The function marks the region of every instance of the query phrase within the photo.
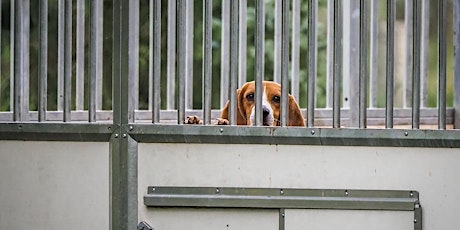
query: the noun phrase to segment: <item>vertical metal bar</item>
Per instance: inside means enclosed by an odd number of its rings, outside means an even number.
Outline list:
[[[281,43],[282,41],[281,58],[281,103],[280,122],[280,126],[284,127],[288,125],[288,117],[289,113],[288,109],[289,107],[288,102],[289,102],[288,98],[289,82],[289,42],[290,30],[289,31],[290,6],[289,5],[290,1],[282,1],[282,36]]]
[[[422,230],[422,210],[420,205],[419,204],[415,204],[414,215],[414,230]]]
[[[103,86],[103,57],[104,59],[103,52],[103,21],[104,15],[103,17],[104,7],[103,2],[104,1],[100,0],[95,2],[93,7],[94,15],[93,21],[95,28],[95,36],[91,42],[95,42],[95,66],[96,70],[94,70],[96,75],[96,88],[95,92],[96,96],[96,110],[102,110]]]
[[[57,111],[63,111],[64,97],[64,72],[65,38],[65,0],[59,0],[58,5],[58,43],[58,52],[57,57],[58,55],[57,66]]]
[[[421,52],[420,54],[421,46],[421,0],[414,0],[413,21],[413,57],[412,66],[413,70],[412,89],[412,129],[419,129],[420,115],[420,79],[421,75],[420,70],[420,60]]]
[[[341,2],[343,3],[343,51],[342,60],[343,64],[342,91],[342,106],[349,109],[348,127],[359,127],[359,91],[357,82],[359,82],[359,24],[359,0],[349,0]]]
[[[327,41],[326,74],[326,108],[332,108],[333,104],[333,90],[334,56],[334,4],[334,0],[327,0]]]
[[[238,78],[238,86],[241,87],[247,80],[247,73],[246,75],[247,67],[247,0],[240,0],[239,17],[239,48],[238,46],[239,52],[239,63],[238,67],[239,71]]]
[[[194,1],[188,0],[185,4],[186,9],[185,15],[186,19],[185,34],[185,49],[186,49],[185,53],[186,57],[185,66],[185,86],[186,84],[185,91],[186,89],[185,96],[185,109],[193,109],[193,85],[194,87],[193,80],[193,52],[194,28],[193,24],[194,14]]]
[[[166,106],[169,111],[170,110],[174,109],[175,105],[175,93],[176,63],[176,0],[168,0],[168,18],[167,41],[167,83]]]
[[[421,16],[421,58],[420,63],[421,93],[421,107],[428,107],[428,71],[429,65],[428,61],[429,53],[429,19],[430,13],[429,0],[422,0],[421,3],[422,7]]]
[[[154,0],[149,0],[149,60],[148,64],[149,64],[148,70],[149,68],[148,83],[149,81],[148,90],[148,110],[152,111],[152,121],[154,124],[153,119],[154,117],[152,109],[153,105],[156,102],[153,102],[153,90],[154,92],[153,85],[153,63],[154,58],[153,54],[154,44],[154,37],[153,39],[154,34],[153,29],[154,31]]]
[[[222,0],[222,20],[221,43],[221,71],[220,104],[220,108],[223,108],[227,102],[229,98],[229,93],[228,89],[229,85],[230,59],[230,0]]]
[[[341,61],[342,53],[342,0],[335,0],[334,3],[334,62],[333,67],[334,65],[333,80],[333,128],[340,128],[340,114],[341,116],[340,110],[341,106],[340,105],[340,88],[342,64],[342,59]]]
[[[370,58],[369,75],[370,80],[369,85],[369,98],[370,96],[369,107],[372,108],[377,108],[378,82],[378,43],[379,45],[378,36],[379,27],[378,18],[378,1],[370,1],[370,49],[369,54]]]
[[[98,101],[102,94],[102,90],[98,86],[98,79],[102,77],[102,36],[102,28],[101,24],[103,1],[98,0],[91,1],[90,10],[90,60],[90,64],[89,87],[88,94],[89,92],[88,103],[88,122],[96,122],[96,110],[101,108],[98,108]]]
[[[411,29],[413,25],[413,0],[405,0],[405,34],[406,32],[405,41],[406,46],[405,63],[406,67],[405,69],[405,73],[404,88],[403,92],[404,96],[403,105],[406,108],[411,106],[412,94],[412,66],[413,66],[412,62],[413,56],[412,57],[413,47],[413,30]]]
[[[40,24],[40,38],[39,61],[38,59],[39,66],[38,101],[38,121],[41,122],[46,120],[47,100],[47,67],[48,55],[48,0],[40,0],[40,20],[39,18]]]
[[[282,42],[282,0],[274,0],[275,2],[275,10],[274,14],[275,16],[274,21],[275,25],[274,38],[274,73],[273,80],[278,83],[281,83],[281,64]]]
[[[238,68],[238,56],[239,58],[238,46],[239,38],[238,34],[239,30],[238,28],[239,22],[239,1],[233,0],[230,3],[230,73],[229,96],[230,102],[229,119],[230,125],[237,125],[237,94]]]
[[[204,78],[203,85],[204,83],[203,92],[203,99],[204,103],[203,110],[203,124],[211,124],[211,115],[212,93],[212,16],[213,0],[205,0],[203,7],[203,28],[204,33],[203,40],[203,80]]]
[[[129,110],[129,79],[128,77],[131,63],[129,59],[131,30],[130,29],[135,22],[130,14],[138,15],[134,1],[114,0],[113,15],[113,58],[112,63],[113,73],[113,92],[114,132],[110,140],[110,224],[109,229],[113,230],[117,229],[136,229],[138,216],[137,205],[137,144],[125,130],[124,125],[128,124],[129,120],[128,112]]]
[[[1,65],[1,56],[0,58],[0,101],[2,101],[2,79],[1,68],[2,70]],[[2,1],[0,0],[0,25],[2,25],[2,19],[1,21],[2,15]],[[1,35],[1,28],[0,30],[0,54],[2,54],[2,49],[1,42],[2,44],[1,40],[2,42]],[[12,31],[14,30],[9,30]]]
[[[29,0],[22,0],[20,1],[16,1],[15,8],[16,25],[14,33],[17,42],[15,45],[15,61],[14,92],[14,109],[13,114],[14,121],[29,121],[29,37],[30,33],[29,24],[30,17],[29,16]]]
[[[460,0],[453,0],[453,18],[454,50],[454,123],[454,128],[459,130],[460,126]]]
[[[76,110],[84,110],[84,71],[85,41],[85,0],[77,0],[76,5],[77,10],[76,11],[77,16],[76,25],[76,83],[76,92],[75,96],[76,104]]]
[[[160,123],[161,93],[161,1],[155,0],[150,0],[151,10],[153,12],[151,24],[151,29],[153,34],[150,39],[151,39],[151,47],[152,47],[150,59],[149,59],[153,66],[151,68],[152,72],[153,84],[150,88],[153,88],[153,93],[152,100],[148,101],[152,104],[152,123]]]
[[[256,93],[255,98],[255,126],[262,126],[263,124],[262,93],[263,91],[262,86],[264,78],[264,63],[265,65],[264,59],[265,49],[264,45],[265,29],[264,31],[265,23],[265,0],[257,0],[256,5],[256,23],[255,46],[255,88],[256,86],[255,93]]]
[[[14,88],[15,82],[14,84],[15,78],[15,64],[14,66],[15,60],[15,51],[14,53],[15,47],[15,32],[13,31],[16,31],[15,26],[15,3],[14,1],[10,1],[11,6],[10,10],[11,14],[10,19],[11,20],[10,25],[10,111],[14,111],[14,104],[15,86]]]
[[[395,13],[396,9],[394,0],[387,0],[387,34],[386,67],[386,104],[385,127],[388,128],[393,128],[393,116],[394,94],[394,53],[395,25]]]
[[[308,69],[308,91],[307,114],[307,127],[314,127],[314,115],[316,96],[316,82],[317,74],[316,70],[317,58],[316,54],[317,46],[317,29],[316,25],[317,19],[317,4],[318,4],[317,0],[309,0],[308,5],[308,26],[309,30],[308,33],[308,57],[307,61]]]
[[[285,230],[285,209],[279,209],[279,230]]]
[[[300,47],[300,10],[301,12],[300,0],[293,0],[292,7],[292,38],[291,43],[292,41],[291,54],[291,93],[298,101],[299,97],[299,81]],[[313,28],[315,27],[310,27]]]
[[[446,53],[446,49],[447,45],[446,38],[447,19],[446,0],[438,0],[438,20],[439,26],[438,24],[439,54],[439,61],[438,65],[439,65],[438,69],[439,73],[438,86],[438,129],[446,129],[446,57],[447,59]]]
[[[360,52],[359,59],[359,116],[359,128],[366,128],[367,124],[367,85],[368,67],[367,60],[368,62],[368,57],[367,53],[368,49],[367,47],[368,43],[368,5],[366,0],[360,0],[360,43],[359,48]]]
[[[130,22],[129,31],[130,36],[129,39],[129,75],[128,74],[129,82],[129,86],[128,93],[130,103],[128,105],[128,114],[130,122],[134,122],[135,118],[133,112],[139,108],[139,5],[139,1],[133,1],[130,7],[130,13],[129,17]]]
[[[185,47],[186,39],[186,22],[187,24],[186,15],[186,0],[178,0],[177,3],[177,52],[178,58],[177,62],[178,68],[178,93],[177,104],[178,124],[183,124],[185,119],[185,92],[186,70],[186,45]]]
[[[64,49],[65,47],[64,56],[64,90],[63,99],[64,97],[63,106],[63,122],[67,122],[71,121],[71,100],[72,92],[71,94],[72,86],[71,88],[72,80],[72,0],[65,0],[65,28]]]

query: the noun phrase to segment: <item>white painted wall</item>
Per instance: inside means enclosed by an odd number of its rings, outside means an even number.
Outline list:
[[[149,144],[139,143],[139,220],[145,220],[154,226],[167,226],[171,218],[160,219],[154,214],[158,211],[143,206],[143,196],[147,193],[147,186],[191,186],[236,187],[295,188],[326,189],[365,189],[388,190],[415,190],[420,192],[420,198],[423,211],[423,225],[425,230],[452,229],[460,225],[460,219],[458,219],[456,195],[460,194],[460,187],[458,181],[460,177],[460,150],[443,148],[416,148],[370,147],[312,146],[258,145],[180,144]],[[335,227],[330,223],[357,219],[364,222],[357,225],[350,222],[350,230],[360,226],[365,229],[376,224],[373,220],[384,220],[384,224],[390,224],[392,229],[413,229],[413,212],[376,212],[372,214],[346,211],[339,215],[334,212],[318,212],[289,210],[286,217],[286,227],[296,226],[295,222],[310,224],[318,229],[326,229]],[[329,215],[339,219],[327,222],[323,217]],[[201,220],[191,218],[183,221],[195,224]],[[264,219],[252,226],[254,227],[264,224]],[[225,221],[222,221],[219,229],[224,229]],[[289,215],[303,217],[289,219]],[[314,222],[301,222],[308,218]],[[202,227],[206,227],[205,221]]]
[[[25,229],[54,230],[109,229],[109,143],[64,142],[0,141],[0,229]]]

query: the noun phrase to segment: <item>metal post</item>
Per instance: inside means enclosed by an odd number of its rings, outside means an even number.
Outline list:
[[[151,86],[148,88],[151,88],[153,92],[151,92],[152,95],[149,101],[150,106],[152,111],[152,123],[160,123],[161,93],[161,1],[155,0],[150,0],[151,20],[150,29],[152,33],[150,37],[150,48],[151,46],[149,62],[152,66],[148,69],[152,72],[150,74],[153,81]]]
[[[447,47],[446,36],[447,19],[446,0],[438,0],[438,22],[439,24],[438,29],[439,35],[438,33],[439,43],[439,61],[438,65],[439,65],[438,69],[439,73],[438,81],[438,129],[446,129],[446,57],[447,59],[446,52],[446,45]]]
[[[359,116],[359,128],[366,128],[367,124],[367,80],[368,72],[367,57],[368,57],[367,53],[368,49],[367,50],[368,38],[368,5],[366,0],[360,0],[360,42],[359,48],[360,52],[359,59]]]
[[[265,0],[257,0],[256,5],[256,23],[255,46],[255,88],[256,86],[255,93],[256,93],[255,98],[255,126],[262,126],[263,124],[262,93],[263,91],[262,86],[264,78],[264,56],[265,52],[264,45],[265,29],[264,31],[265,23]]]
[[[63,97],[63,122],[67,122],[71,121],[71,113],[72,79],[72,0],[65,0],[65,14],[64,25],[65,29],[64,44],[64,77],[63,82],[64,86]]]
[[[29,0],[21,0],[15,2],[15,35],[16,41],[14,49],[15,56],[14,63],[15,74],[14,77],[14,104],[13,117],[14,121],[29,121],[29,47],[29,36],[30,32],[29,25]]]
[[[131,1],[133,2],[130,7],[130,11],[129,20],[130,20],[129,33],[130,34],[129,41],[129,70],[128,94],[130,103],[128,105],[128,111],[129,121],[132,122],[135,120],[134,115],[134,111],[139,108],[139,5],[139,1]]]
[[[290,33],[289,29],[290,7],[289,5],[290,1],[282,1],[282,36],[281,43],[282,41],[281,58],[281,103],[280,122],[280,126],[284,127],[288,125],[288,112],[289,114],[288,107],[289,109],[288,101],[289,79],[289,33]]]
[[[420,69],[420,60],[421,52],[420,54],[421,46],[421,0],[414,0],[413,21],[413,59],[412,66],[413,70],[412,93],[412,129],[419,129],[420,115],[420,74],[421,76]]]
[[[168,17],[167,40],[167,82],[166,105],[166,109],[170,110],[174,109],[175,105],[175,93],[176,63],[176,0],[168,0]]]
[[[76,110],[80,111],[84,109],[84,82],[85,78],[84,73],[85,42],[85,0],[77,0],[76,3],[77,7],[76,14],[77,19],[76,20],[76,77],[75,75],[76,81],[76,94],[75,92]]]
[[[220,79],[221,77],[220,83],[221,81],[220,90],[220,108],[223,108],[227,102],[229,98],[229,93],[228,89],[229,85],[230,61],[230,0],[222,0],[222,19],[221,42],[221,72]]]
[[[282,44],[281,46],[282,42],[281,43],[282,37],[282,0],[274,0],[275,2],[275,10],[274,14],[275,16],[274,21],[275,25],[274,32],[274,72],[273,81],[278,82],[276,83],[281,83],[281,62]]]
[[[114,0],[113,15],[113,58],[112,62],[113,86],[113,96],[114,130],[110,140],[110,230],[135,230],[137,225],[138,218],[137,195],[137,144],[126,131],[125,127],[129,122],[129,93],[129,80],[130,66],[132,63],[129,59],[131,30],[129,28],[135,25],[131,14],[138,15],[137,7],[133,6],[135,1]]]
[[[299,101],[299,78],[300,66],[299,68],[300,62],[300,17],[301,7],[300,0],[292,0],[292,36],[291,45],[292,43],[291,52],[291,94]],[[311,28],[316,28],[314,27],[308,27]],[[310,50],[307,51],[310,52]],[[309,15],[310,17],[310,12]]]
[[[370,57],[369,76],[370,74],[369,91],[370,99],[369,103],[369,107],[373,108],[377,107],[378,83],[378,33],[379,29],[378,16],[378,1],[370,1],[370,9],[371,7],[370,16]]]
[[[334,65],[334,50],[335,52],[334,45],[334,0],[327,0],[327,41],[326,74],[326,108],[332,108],[333,104],[333,85]]]
[[[241,87],[247,80],[246,72],[247,70],[247,0],[240,0],[239,11],[239,48],[238,46],[239,52],[239,62],[238,67],[239,71],[238,78],[238,86]]]
[[[405,34],[406,32],[405,39],[406,50],[405,59],[405,64],[406,66],[405,71],[405,75],[403,95],[404,95],[403,106],[406,108],[411,106],[412,94],[412,70],[413,62],[412,64],[413,58],[413,30],[411,29],[413,25],[413,0],[405,0]]]
[[[90,16],[90,57],[89,84],[88,119],[89,122],[96,122],[96,111],[98,108],[98,97],[102,98],[102,89],[98,89],[98,79],[102,77],[102,44],[102,15],[103,1],[99,0],[91,1]]]
[[[430,1],[428,0],[421,0],[422,9],[421,14],[421,56],[420,62],[421,94],[421,107],[428,107],[428,71],[429,65],[428,61],[429,53],[429,33],[430,5],[429,7]]]
[[[193,72],[193,61],[194,51],[193,47],[194,33],[194,28],[193,24],[194,18],[194,1],[188,0],[185,4],[186,9],[185,15],[186,19],[185,32],[185,54],[186,58],[185,63],[185,85],[188,87],[185,87],[185,109],[193,109],[193,77],[194,79]]]
[[[333,128],[340,128],[340,107],[341,109],[340,102],[340,88],[342,64],[342,59],[341,61],[342,53],[342,0],[335,0],[334,3],[334,60],[333,67],[334,65],[333,78]]]
[[[386,69],[386,104],[385,127],[388,128],[393,128],[393,118],[394,96],[394,55],[395,23],[395,15],[396,10],[395,5],[395,0],[387,0],[387,47],[386,54],[387,52]]]
[[[177,58],[178,74],[178,87],[177,110],[177,114],[178,124],[183,124],[185,119],[185,104],[186,106],[185,97],[186,71],[186,22],[187,24],[186,15],[186,0],[178,0],[177,3],[177,52],[178,60]]]
[[[14,32],[10,32],[10,111],[14,111],[14,104],[15,96],[14,98],[15,92],[15,86],[14,88],[15,82],[15,34]],[[10,25],[10,31],[16,31],[15,26],[15,3],[16,2],[12,1],[10,2],[11,6],[10,11],[11,12],[10,19],[11,20]]]
[[[204,103],[203,110],[203,124],[211,124],[211,114],[212,92],[212,14],[213,0],[205,0],[203,7],[203,32],[204,36],[203,37],[203,83],[204,84],[203,89],[203,99]]]
[[[317,74],[316,70],[317,66],[317,29],[316,25],[317,19],[317,4],[318,4],[317,0],[309,0],[308,5],[308,26],[309,30],[308,33],[308,57],[307,61],[308,69],[308,90],[307,113],[307,127],[314,127],[314,116],[316,97],[316,82]]]
[[[62,112],[63,108],[64,80],[64,54],[65,48],[64,50],[65,28],[65,0],[58,0],[58,39],[57,45],[58,45],[57,57],[58,55],[57,62],[57,110]]]
[[[454,20],[453,18],[454,44],[454,123],[454,128],[459,130],[460,126],[460,0],[453,0],[453,14]]]
[[[38,101],[38,121],[41,122],[46,120],[47,100],[47,79],[48,43],[48,0],[40,0],[40,25],[39,23],[40,29],[40,38],[39,61],[38,59],[39,66]]]
[[[238,24],[239,15],[238,17],[239,11],[239,1],[231,0],[230,5],[230,66],[230,74],[229,94],[230,105],[229,116],[229,121],[231,125],[237,125],[237,94],[238,68],[238,59],[239,55],[238,48],[238,42],[239,37],[238,34],[239,30],[238,28],[239,22]]]

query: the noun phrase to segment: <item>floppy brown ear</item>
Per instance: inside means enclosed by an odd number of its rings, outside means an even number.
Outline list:
[[[238,89],[237,92],[237,125],[246,125],[246,119],[245,112],[243,106],[243,94],[244,94],[242,89]],[[230,104],[230,101],[227,101],[223,109],[221,114],[221,118],[229,120],[228,112]]]
[[[295,99],[292,95],[289,95],[289,117],[288,126],[305,126],[305,121],[302,115],[298,104]]]

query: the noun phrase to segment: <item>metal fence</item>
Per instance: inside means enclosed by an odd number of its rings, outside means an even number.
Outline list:
[[[130,122],[174,123],[181,124],[187,115],[197,115],[204,118],[205,124],[220,116],[220,110],[230,98],[232,109],[236,106],[236,89],[248,80],[255,80],[258,85],[263,80],[272,80],[282,83],[283,96],[289,92],[299,100],[301,96],[306,96],[306,105],[300,105],[308,127],[379,127],[392,128],[399,125],[411,125],[414,130],[426,127],[444,129],[455,123],[459,98],[455,95],[454,108],[446,108],[446,86],[454,85],[454,92],[458,91],[458,61],[454,61],[455,76],[452,84],[446,81],[446,67],[447,27],[446,1],[438,1],[438,42],[439,46],[438,79],[438,98],[436,107],[427,107],[428,88],[437,86],[428,84],[427,70],[428,28],[427,1],[405,1],[405,57],[395,57],[395,36],[396,4],[394,0],[386,2],[386,20],[379,22],[378,7],[385,6],[374,1],[327,1],[327,36],[326,85],[325,89],[326,107],[317,107],[318,87],[318,1],[286,1],[276,0],[272,2],[258,1],[251,7],[255,9],[255,67],[253,76],[248,76],[247,58],[248,34],[247,28],[248,2],[223,0],[221,4],[220,15],[215,15],[212,1],[203,1],[202,15],[197,15],[193,1],[160,1],[134,1],[130,20],[128,85],[129,113]],[[4,122],[18,121],[57,122],[112,122],[115,99],[103,89],[103,77],[108,75],[102,71],[109,69],[112,62],[104,56],[103,47],[112,45],[103,36],[105,14],[103,1],[58,1],[57,16],[47,10],[55,7],[44,0],[37,3],[38,9],[29,9],[29,1],[11,1],[10,20],[10,56],[5,55],[1,62],[10,64],[9,78],[2,70],[3,84],[9,84],[0,89],[11,89],[1,93],[3,101],[10,97],[9,107],[0,112],[0,120]],[[274,15],[274,52],[273,75],[265,75],[266,36],[265,31],[266,15]],[[194,19],[202,18],[202,76],[193,76],[194,53],[198,52],[194,44]],[[378,69],[378,43],[386,42],[385,76]],[[213,42],[220,42],[220,70],[217,74],[212,68]],[[141,41],[139,34],[140,18],[149,20],[149,41]],[[407,61],[403,80],[395,79],[395,62]],[[306,63],[300,63],[300,41],[307,39],[308,45]],[[34,11],[39,11],[38,33],[31,33],[30,21]],[[57,40],[57,58],[55,63],[50,61],[50,42],[55,36]],[[142,87],[148,88],[148,106],[140,107],[139,98]],[[49,21],[53,17],[58,18],[57,34],[48,34]],[[56,67],[57,72],[55,92],[51,92],[49,72]],[[308,37],[301,37],[301,16],[307,17],[308,27]],[[193,94],[198,90],[203,90],[201,104],[198,108],[193,106]],[[148,62],[148,75],[139,73],[139,61]],[[380,23],[386,23],[386,38],[382,40],[378,33]],[[404,85],[403,97],[396,97],[395,91],[395,83]],[[378,107],[378,96],[380,89],[385,91],[384,107]],[[221,31],[213,31],[213,21],[217,16],[222,22]],[[139,59],[140,45],[149,49],[148,58]],[[39,55],[37,66],[30,66],[32,55],[31,49]],[[300,79],[299,69],[307,69],[307,79]],[[301,6],[308,4],[308,15],[301,15]],[[31,84],[31,77],[37,77],[38,91]],[[30,110],[31,97],[36,98],[36,109]],[[39,40],[39,47],[30,47],[30,40]],[[161,63],[161,52],[167,52],[166,63]],[[219,100],[220,107],[212,108],[212,100]],[[113,105],[103,109],[103,98]],[[138,9],[141,4],[150,6],[148,11]],[[454,20],[458,20],[458,7],[454,7]],[[49,94],[57,95],[55,101],[48,101]],[[220,91],[220,98],[212,98],[213,92]],[[454,48],[458,49],[458,37],[454,38]],[[300,87],[306,87],[307,95],[302,95]],[[220,81],[220,87],[213,87],[213,81]],[[272,11],[267,10],[266,4],[273,4]],[[453,23],[455,36],[459,23]],[[147,84],[139,85],[140,79],[146,79]],[[395,106],[394,101],[402,101],[402,106]],[[352,15],[357,9],[360,13],[358,17]],[[52,110],[46,109],[50,104],[57,109]],[[162,34],[162,24],[168,33]],[[213,34],[220,34],[220,38],[213,38]],[[284,116],[280,124],[287,124]],[[167,17],[161,14],[167,8]],[[165,93],[161,93],[161,87],[166,87]],[[454,6],[459,2],[453,1]]]

